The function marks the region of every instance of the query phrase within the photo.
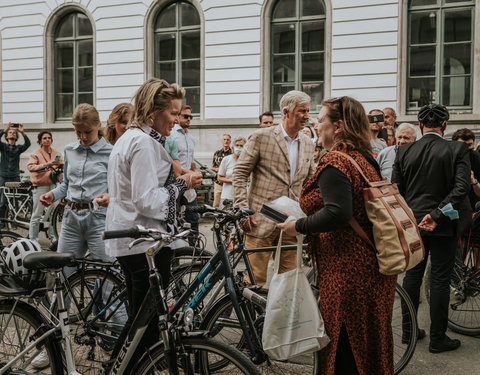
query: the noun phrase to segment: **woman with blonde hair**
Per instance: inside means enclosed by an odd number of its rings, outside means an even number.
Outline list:
[[[110,196],[110,202],[107,213],[106,230],[126,229],[138,224],[150,228],[155,228],[165,232],[172,233],[176,231],[176,203],[186,190],[198,186],[201,182],[201,172],[189,172],[176,178],[171,159],[165,148],[165,139],[178,121],[185,90],[178,86],[153,77],[140,87],[134,97],[134,120],[132,125],[116,143],[111,154],[108,167],[108,185]],[[118,259],[125,276],[129,309],[129,318],[118,340],[112,355],[112,360],[118,354],[131,324],[149,288],[148,265],[144,254],[149,245],[145,242],[129,248],[130,238],[106,240],[107,254]],[[149,347],[159,340],[158,317],[150,322],[148,329],[150,334],[143,338],[130,363],[135,363],[136,359]],[[164,284],[167,285],[169,280],[171,251],[164,249],[157,256],[155,260]],[[128,367],[125,374],[131,371]]]
[[[122,136],[129,127],[133,116],[133,105],[129,103],[121,103],[116,105],[109,116],[105,132],[105,138],[109,144],[114,145],[118,139]]]
[[[72,121],[78,140],[66,146],[64,153],[64,181],[54,189],[40,197],[40,201],[46,206],[59,199],[64,198],[66,203],[58,245],[58,252],[73,252],[78,259],[84,257],[88,248],[96,259],[108,261],[114,260],[105,254],[105,246],[100,237],[105,228],[106,207],[108,203],[107,184],[107,172],[108,160],[112,147],[101,134],[100,128],[101,124],[98,112],[95,107],[89,104],[81,103],[75,109],[72,116]]]
[[[372,155],[369,124],[363,106],[355,99],[345,96],[324,101],[318,117],[324,147],[330,151],[321,158],[314,176],[304,184],[300,198],[300,205],[308,217],[278,225],[289,235],[309,234],[309,251],[316,260],[319,276],[320,306],[331,342],[322,352],[322,374],[351,374],[392,375],[394,367],[393,358],[393,342],[391,321],[397,276],[387,276],[380,274],[375,251],[364,242],[348,223],[354,218],[364,231],[372,237],[372,226],[366,213],[363,191],[367,184],[347,156],[354,159],[370,181],[381,181],[380,169]]]

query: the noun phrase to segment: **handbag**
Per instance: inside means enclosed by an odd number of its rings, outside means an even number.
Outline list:
[[[270,285],[267,300],[262,338],[263,349],[268,356],[277,360],[286,360],[295,356],[320,350],[327,345],[330,341],[325,331],[323,319],[310,285],[302,270],[302,251],[303,235],[297,236],[297,267],[293,270],[278,274],[281,255],[282,232],[281,232],[275,255],[274,272]]]
[[[362,239],[366,243],[375,250],[380,273],[386,275],[396,275],[412,268],[421,262],[425,255],[425,250],[416,220],[412,211],[405,200],[400,194],[397,186],[386,179],[376,182],[371,182],[365,175],[363,171],[356,161],[348,155],[341,154],[349,160],[358,171],[369,187],[363,188],[363,194],[367,216],[372,224],[373,240],[369,237],[354,217],[350,220],[349,224]]]

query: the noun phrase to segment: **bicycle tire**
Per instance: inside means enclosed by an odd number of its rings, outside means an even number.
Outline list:
[[[416,312],[413,304],[406,291],[398,283],[395,292],[395,298],[392,315],[392,331],[394,347],[394,375],[400,374],[407,365],[412,357],[416,347],[417,339],[417,323]],[[403,331],[405,330],[411,333],[406,343],[402,343]]]
[[[47,330],[48,324],[39,312],[25,302],[11,299],[4,299],[0,301],[0,368],[17,355],[29,344],[34,334],[39,336]],[[45,348],[50,365],[41,374],[63,375],[63,363],[61,355],[62,351],[61,347],[52,335],[47,337],[40,346],[36,346],[30,351],[25,354],[21,361],[18,361],[9,368],[12,373],[22,373],[25,371],[32,371],[32,367],[30,363],[37,355],[41,351]]]
[[[66,287],[64,293],[68,311],[74,358],[78,372],[85,375],[97,374],[102,367],[102,363],[110,358],[111,352],[127,318],[126,313],[127,309],[126,292],[121,293],[125,287],[123,279],[118,275],[100,268],[89,268],[77,271],[68,277],[69,291]],[[97,296],[105,295],[95,289],[99,287],[106,287],[106,300],[98,299]],[[103,307],[113,302],[113,308],[101,314]],[[52,311],[57,312],[57,306],[54,302]],[[72,301],[72,292],[75,297]]]
[[[234,311],[232,302],[229,295],[225,295],[217,301],[206,314],[204,319],[200,325],[200,329],[208,331],[212,337],[230,346],[246,351],[244,335]],[[311,374],[315,375],[320,374],[320,352],[315,352],[291,358],[286,361],[278,361],[271,359],[259,365],[258,366],[262,374],[274,374],[283,373],[304,375]],[[257,333],[261,337],[263,326],[263,310],[262,306],[254,305],[251,301],[247,301],[250,311],[256,313],[255,325],[257,328]],[[225,364],[219,361],[211,365],[215,370],[223,368]],[[266,294],[266,290],[262,290],[260,294]]]
[[[222,343],[208,338],[192,337],[184,337],[179,344],[188,356],[182,357],[188,359],[192,368],[198,369],[198,373],[205,375],[214,373],[219,374],[238,375],[236,374],[260,375],[259,371],[253,363],[241,352]],[[166,354],[162,343],[151,349],[136,364],[132,373],[138,375],[170,374],[169,370],[167,366]],[[228,365],[220,372],[211,372],[208,361],[212,356],[221,357],[228,361]],[[179,373],[184,374],[182,367],[186,367],[179,358]],[[179,346],[177,353],[182,352]],[[193,365],[190,361],[194,361]]]
[[[2,230],[1,232],[0,230],[0,248],[2,249],[19,240],[23,238],[22,236],[17,233],[10,231],[6,231]]]
[[[177,267],[184,264],[193,263],[200,263],[204,264],[214,255],[208,251],[199,249],[195,247],[185,246],[185,247],[174,249],[174,254],[171,261],[172,265],[172,271]]]
[[[448,328],[455,332],[469,336],[476,336],[480,335],[480,269],[474,267],[470,265],[464,265],[461,250],[457,247],[457,252],[450,282],[450,299],[448,317]],[[430,303],[431,265],[429,263],[425,275],[424,288],[427,302]]]
[[[61,225],[63,218],[64,209],[64,205],[60,204],[58,204],[53,211],[51,215],[51,221],[50,225],[51,225],[53,230],[53,234],[56,239],[58,240],[61,229]]]

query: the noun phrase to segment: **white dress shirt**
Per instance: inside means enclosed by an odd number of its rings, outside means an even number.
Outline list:
[[[300,131],[295,139],[290,138],[286,132],[282,123],[281,127],[284,137],[289,157],[290,169],[290,182],[292,182],[296,173],[298,166],[298,157],[300,141]]]
[[[155,228],[167,232],[168,230],[166,222],[169,212],[169,203],[172,191],[175,195],[175,199],[186,190],[186,185],[183,180],[177,180],[166,189],[165,185],[171,169],[171,159],[161,143],[149,135],[152,129],[147,126],[141,128],[132,128],[126,131],[115,144],[111,153],[108,165],[108,189],[110,196],[110,202],[107,210],[106,225],[106,230],[112,230],[127,229],[135,225],[139,224],[149,228]],[[106,241],[106,252],[109,256],[116,257],[136,254],[144,252],[152,244],[147,242],[136,245],[129,250],[128,246],[132,239],[128,238],[120,238]]]

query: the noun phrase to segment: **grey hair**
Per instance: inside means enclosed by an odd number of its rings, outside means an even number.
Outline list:
[[[406,129],[410,129],[412,132],[415,139],[417,138],[417,132],[416,127],[409,123],[401,123],[396,130],[396,134],[398,134],[399,131]]]
[[[293,112],[296,106],[300,105],[309,104],[311,100],[310,96],[302,91],[292,90],[283,95],[281,99],[279,105],[283,115],[284,108],[287,109],[287,112]]]
[[[227,137],[231,138],[231,135],[227,133],[225,133],[222,135],[222,139],[224,136],[229,136]]]
[[[233,144],[234,146],[236,142],[239,141],[243,141],[245,145],[247,141],[246,140],[244,137],[238,136],[240,137],[236,137],[233,142]]]
[[[385,110],[390,110],[390,111],[392,114],[392,116],[396,117],[397,115],[395,110],[391,107],[387,107],[383,109],[383,112],[385,112]]]

